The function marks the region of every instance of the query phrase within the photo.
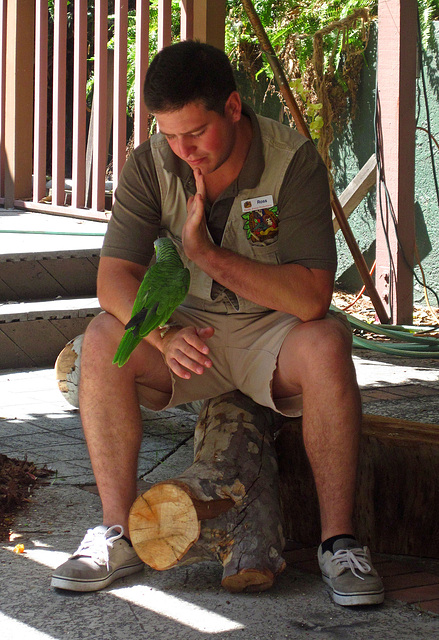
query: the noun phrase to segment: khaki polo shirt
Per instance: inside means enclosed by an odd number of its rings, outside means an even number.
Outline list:
[[[278,251],[281,263],[297,263],[309,268],[336,270],[336,253],[326,168],[312,142],[307,140],[295,154],[287,170],[280,190],[278,203],[279,219]],[[158,236],[161,214],[161,201],[160,190],[149,140],[132,151],[122,170],[115,196],[113,211],[105,238],[101,255],[123,259],[147,266],[153,254],[153,242]],[[244,116],[250,118],[253,130],[253,137],[246,160],[237,179],[223,191],[214,203],[207,203],[205,208],[208,227],[214,241],[219,245],[232,203],[242,189],[256,188],[264,170],[264,162],[260,129],[255,114],[248,106],[243,105]],[[189,165],[176,156],[169,147],[163,167],[178,176],[181,180],[188,198],[195,193],[195,182]]]

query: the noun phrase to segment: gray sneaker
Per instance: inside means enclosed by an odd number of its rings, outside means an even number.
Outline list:
[[[52,575],[51,586],[62,589],[85,592],[102,589],[117,579],[139,571],[143,569],[144,564],[127,541],[122,538],[124,531],[123,527],[119,525],[108,527],[103,524],[93,529],[89,529],[76,552],[64,563],[57,568]]]
[[[318,558],[323,580],[331,587],[333,601],[341,605],[362,605],[381,604],[384,599],[384,589],[382,581],[377,572],[372,565],[370,553],[367,547],[361,548],[355,540],[342,538],[334,543],[334,554],[327,550],[323,555],[321,545],[318,550]]]

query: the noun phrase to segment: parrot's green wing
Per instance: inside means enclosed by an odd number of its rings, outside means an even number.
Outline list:
[[[154,329],[165,324],[177,307],[182,303],[188,292],[190,283],[189,269],[185,268],[171,240],[167,238],[162,238],[155,242],[157,262],[149,268],[139,288],[133,307],[131,319],[125,327],[126,331],[116,352],[113,362],[121,367],[126,363],[135,347]]]

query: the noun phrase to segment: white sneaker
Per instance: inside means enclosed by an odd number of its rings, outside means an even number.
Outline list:
[[[318,550],[318,559],[323,579],[331,588],[333,601],[341,605],[362,605],[381,604],[384,599],[384,589],[382,581],[377,572],[372,565],[370,553],[367,547],[361,548],[355,540],[342,538],[334,543],[334,554],[327,550],[323,555],[321,545]]]
[[[123,538],[124,530],[122,526],[116,525],[109,527],[101,525],[93,529],[89,529],[77,550],[68,560],[57,568],[52,575],[51,586],[63,589],[86,592],[102,589],[121,577],[143,570],[144,562],[139,558],[131,545]]]

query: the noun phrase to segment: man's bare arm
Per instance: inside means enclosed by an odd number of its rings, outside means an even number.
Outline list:
[[[144,266],[123,259],[110,257],[101,257],[99,265],[97,284],[97,294],[101,308],[114,316],[125,325],[129,320],[136,295],[140,284],[146,271]]]
[[[198,255],[197,262],[202,269],[218,282],[242,297],[269,308],[289,313],[298,317],[303,321],[308,321],[323,318],[329,309],[333,289],[334,275],[331,271],[315,269],[309,269],[298,264],[275,265],[269,265],[250,260],[235,253],[212,245],[209,251]]]

